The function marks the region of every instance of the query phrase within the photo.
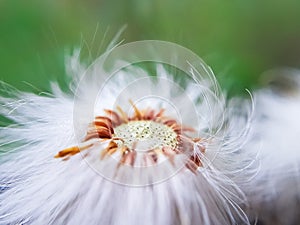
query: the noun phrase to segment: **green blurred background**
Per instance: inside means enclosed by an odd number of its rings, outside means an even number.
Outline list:
[[[123,25],[128,25],[122,36],[126,42],[138,40],[153,39],[164,40],[174,42],[189,48],[205,60],[212,68],[216,74],[222,86],[234,94],[243,93],[245,88],[255,88],[260,84],[259,77],[262,72],[268,69],[285,66],[300,68],[300,1],[292,0],[279,1],[275,0],[186,0],[182,1],[160,0],[42,0],[34,0],[0,0],[0,79],[5,81],[23,90],[32,90],[31,85],[43,91],[49,90],[49,80],[62,81],[65,73],[64,66],[65,55],[71,52],[76,47],[82,46],[86,51],[85,58],[90,59],[96,57]]]

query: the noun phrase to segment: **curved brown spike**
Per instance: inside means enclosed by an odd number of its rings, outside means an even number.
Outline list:
[[[122,149],[122,151],[123,153],[118,166],[119,168],[122,165],[127,164],[133,166],[135,161],[136,153],[136,151],[131,151],[127,148],[129,147],[124,146]]]
[[[202,140],[202,138],[198,137],[197,138],[193,138],[192,141],[194,142],[198,142]]]
[[[141,110],[139,110],[141,114],[142,117],[141,120],[147,120],[146,114],[147,110],[145,109]]]
[[[93,132],[89,132],[85,137],[83,141],[85,142],[86,141],[93,139],[99,138],[99,136],[97,132],[95,131]]]
[[[127,115],[120,106],[117,106],[117,110],[118,110],[121,116],[121,119],[124,121],[122,122],[128,123],[128,116]]]
[[[135,106],[132,100],[129,101],[133,108],[134,108],[135,114],[134,118],[132,119],[137,120],[142,120],[143,119],[143,115],[141,111]]]
[[[189,159],[186,163],[185,166],[192,172],[196,174],[196,172],[199,167],[195,162]]]
[[[114,130],[109,127],[108,128],[104,126],[92,125],[91,126],[88,132],[86,133],[93,133],[94,131],[101,132],[103,130],[107,130],[105,131],[109,132],[109,134],[113,134]]]
[[[106,139],[110,139],[112,138],[112,134],[111,134],[110,130],[104,127],[98,127],[97,129],[93,129],[87,132],[87,134],[84,140],[85,141],[87,141],[94,138]]]
[[[104,109],[105,113],[110,117],[113,125],[113,127],[120,125],[122,122],[120,116],[115,111],[107,109]]]
[[[93,146],[93,144],[88,144],[90,145],[82,146],[84,147],[75,146],[68,148],[62,150],[57,153],[54,157],[55,158],[65,158],[67,160],[69,157],[70,156],[74,155]]]
[[[107,121],[110,125],[112,122],[111,118],[110,118],[106,116],[97,116],[96,115],[95,120],[102,120]]]
[[[149,120],[153,120],[154,116],[154,110],[151,110],[147,109],[144,116],[144,119]]]
[[[97,120],[99,121],[94,121],[92,125],[91,124],[91,129],[95,129],[98,130],[96,129],[104,128],[108,129],[111,134],[114,134],[114,130],[112,126],[112,124],[107,124],[106,122],[102,121]]]
[[[180,125],[176,124],[177,125],[173,124],[170,128],[172,128],[174,132],[178,133],[176,134],[181,134],[182,132],[182,127]]]
[[[97,134],[98,132],[99,138],[112,138],[112,134],[111,134],[110,130],[104,127],[100,127],[96,129]]]
[[[60,151],[53,157],[56,158],[60,158],[70,155],[74,155],[80,152],[80,150],[78,146],[72,146],[74,147],[67,148]]]
[[[162,117],[165,111],[165,109],[161,108],[163,109],[159,109],[161,110],[154,116],[154,119],[161,117]]]
[[[103,126],[111,130],[112,134],[113,132],[113,127],[112,120],[110,118],[102,116],[96,116],[94,122],[92,123],[99,126]]]
[[[157,163],[158,159],[157,153],[154,151],[152,150],[148,152],[147,155],[152,159],[154,163]]]
[[[117,151],[118,147],[118,146],[114,141],[110,141],[112,142],[109,142],[108,146],[102,151],[101,155],[101,159],[105,158],[106,155],[111,155]]]
[[[201,161],[199,156],[193,155],[190,157],[190,160],[194,162],[198,167],[202,167],[203,165]]]
[[[177,125],[177,121],[173,119],[169,119],[165,121],[163,121],[164,124],[170,127],[174,125]]]

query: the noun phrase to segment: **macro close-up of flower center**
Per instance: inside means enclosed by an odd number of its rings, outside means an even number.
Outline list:
[[[205,153],[205,142],[200,138],[192,138],[187,134],[195,131],[192,128],[181,125],[174,119],[165,115],[165,110],[163,109],[156,111],[150,108],[140,110],[132,103],[134,113],[131,117],[125,113],[121,107],[117,107],[117,111],[109,110],[105,110],[106,116],[96,116],[94,121],[90,124],[85,137],[80,146],[71,147],[60,151],[55,157],[67,160],[71,156],[81,152],[88,152],[89,148],[95,147],[99,143],[105,142],[108,145],[100,152],[100,159],[111,156],[120,156],[119,165],[142,166],[150,166],[154,164],[162,162],[166,159],[172,161],[175,155],[180,154],[184,154],[188,157],[185,165],[192,171],[198,170],[196,169],[202,166],[200,156],[196,156],[194,152],[194,148],[198,148],[201,153]]]
[[[175,44],[158,41],[142,41],[119,46],[105,52],[88,67],[79,62],[79,52],[72,56],[67,67],[72,77],[68,93],[63,92],[58,85],[53,85],[53,94],[40,95],[17,92],[18,94],[2,98],[3,115],[16,123],[2,128],[3,148],[11,148],[11,154],[7,154],[3,159],[0,189],[0,224],[92,224],[158,225],[205,224],[249,224],[248,218],[244,211],[246,207],[246,197],[241,189],[245,183],[255,172],[254,153],[243,151],[244,139],[248,131],[247,109],[245,119],[239,115],[238,107],[227,106],[226,100],[211,69],[196,55],[189,50]],[[6,85],[7,94],[13,94],[12,88]]]
[[[274,1],[270,0],[226,1],[221,0],[195,1],[169,1],[75,0],[35,0],[31,1],[3,0],[0,4],[0,182],[0,225],[300,225],[300,9],[300,0]]]
[[[115,136],[121,138],[122,141],[119,145],[123,144],[130,149],[134,149],[138,151],[146,151],[150,149],[157,149],[162,150],[165,146],[170,148],[175,149],[177,142],[177,136],[176,132],[166,125],[151,121],[143,120],[141,121],[131,121],[126,124],[121,125],[115,128],[114,133],[115,131]]]

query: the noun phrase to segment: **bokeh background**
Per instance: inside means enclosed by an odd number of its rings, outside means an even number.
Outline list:
[[[84,47],[83,60],[93,58],[100,54],[111,39],[123,26],[128,25],[121,38],[127,42],[139,40],[152,39],[164,40],[174,42],[189,48],[201,57],[211,66],[218,78],[223,88],[232,94],[240,94],[245,92],[245,88],[256,88],[262,84],[260,77],[263,72],[272,68],[285,67],[300,68],[300,1],[296,0],[279,1],[275,0],[187,0],[181,1],[167,0],[34,0],[0,0],[0,79],[13,85],[22,90],[32,90],[33,87],[43,91],[49,90],[49,81],[57,81],[62,83],[65,72],[64,65],[65,55],[71,53],[75,47]]]

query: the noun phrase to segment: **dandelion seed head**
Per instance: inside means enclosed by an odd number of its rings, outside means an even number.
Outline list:
[[[13,93],[12,89],[5,85],[11,97],[0,97],[2,107],[0,113],[15,122],[15,126],[1,128],[1,145],[5,145],[9,150],[1,165],[0,211],[0,223],[11,224],[22,222],[37,224],[184,224],[250,224],[243,209],[248,205],[242,187],[257,169],[252,151],[246,152],[242,150],[249,127],[247,117],[250,110],[242,113],[245,119],[226,108],[227,104],[212,71],[200,58],[190,51],[175,44],[157,41],[141,41],[109,49],[90,66],[85,69],[78,60],[80,53],[76,53],[67,67],[72,79],[70,87],[71,93],[63,93],[57,85],[53,84],[53,93],[48,96],[41,96],[19,92]],[[155,72],[151,73],[136,64],[145,61],[152,61],[155,65]],[[172,66],[182,72],[177,77],[166,65]]]

